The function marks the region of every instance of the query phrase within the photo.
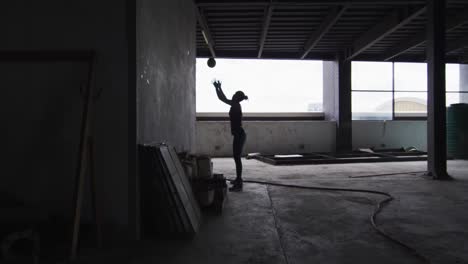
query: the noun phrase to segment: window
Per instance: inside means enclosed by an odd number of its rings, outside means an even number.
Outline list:
[[[392,119],[393,106],[392,99],[392,63],[384,62],[352,62],[352,118],[355,120],[365,119],[363,120],[387,120]]]
[[[427,116],[427,63],[398,63],[376,62],[352,62],[352,103],[353,119],[378,120],[403,119],[410,118],[423,118]],[[460,88],[460,64],[446,64],[446,102],[447,106],[453,103],[468,102],[468,93]]]
[[[207,67],[207,59],[198,58],[196,62],[196,109],[197,113],[206,112],[228,112],[230,108],[219,100],[211,83],[215,79],[220,80],[225,94],[229,99],[238,90],[242,90],[250,99],[241,105],[244,112],[266,113],[318,112],[322,112],[323,77],[322,72],[322,61],[276,60],[225,59],[216,59],[216,66],[212,68]]]
[[[468,103],[468,78],[465,73],[468,72],[468,65],[451,64],[447,64],[446,73],[447,71],[446,80],[446,105],[449,106],[452,104],[461,103]],[[460,74],[460,69],[464,69],[463,70],[464,75]]]
[[[427,67],[426,63],[394,63],[394,118],[403,117],[423,117],[427,116]]]

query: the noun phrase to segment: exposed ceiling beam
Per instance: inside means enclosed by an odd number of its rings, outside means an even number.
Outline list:
[[[235,50],[232,49],[228,50],[217,50],[217,56],[224,58],[235,58],[237,59],[242,58],[249,59],[254,58],[257,54],[257,50]],[[279,51],[274,52],[268,51],[264,51],[261,59],[296,59],[301,54],[297,52]],[[307,59],[316,60],[336,60],[336,53],[327,52],[319,53],[310,53]],[[424,55],[406,55],[398,58],[398,62],[426,62],[426,59]],[[468,53],[464,56],[447,56],[446,61],[448,63],[468,63]],[[377,55],[373,55],[363,54],[365,55],[357,57],[357,61],[378,61],[379,59]],[[206,50],[200,50],[196,53],[198,58],[207,58],[211,57],[210,51]]]
[[[300,58],[303,59],[307,56],[310,51],[315,47],[322,38],[338,20],[343,14],[346,10],[348,6],[346,4],[345,6],[337,7],[332,9],[332,10],[326,17],[321,24],[317,30],[312,33],[308,40],[305,44],[303,48],[304,52],[302,54]]]
[[[215,43],[212,37],[211,33],[209,29],[208,24],[202,10],[195,6],[197,18],[199,25],[200,25],[202,34],[211,54],[211,57],[215,58],[216,57],[215,48]]]
[[[272,5],[277,6],[311,6],[332,5],[336,5],[340,6],[348,4],[357,5],[418,5],[425,4],[427,0],[311,0],[297,0],[293,1],[277,1]],[[195,0],[196,4],[199,6],[265,6],[269,6],[272,1],[266,0]]]
[[[354,58],[379,41],[410,22],[421,15],[427,10],[425,6],[414,11],[406,9],[397,9],[392,12],[383,18],[380,22],[376,24],[366,32],[353,42],[353,46],[348,50],[346,59],[350,60]]]
[[[463,54],[458,63],[463,64],[468,64],[468,52],[465,52],[464,56]]]
[[[446,46],[446,53],[448,53],[456,51],[463,48],[468,47],[468,36],[466,36],[459,39],[452,41],[448,42]]]
[[[426,41],[426,32],[422,31],[412,37],[402,41],[397,45],[391,48],[386,52],[384,54],[381,58],[384,62],[392,59],[400,55],[413,48],[422,44]],[[455,15],[448,17],[446,21],[446,32],[449,32],[454,29],[468,21],[468,8]]]
[[[404,53],[413,48],[422,44],[426,41],[426,33],[427,32],[423,31],[407,39],[400,41],[400,43],[386,51],[382,57],[381,58],[382,61],[388,61]]]
[[[265,42],[270,24],[271,19],[273,12],[274,7],[270,6],[266,9],[263,21],[262,31],[259,43],[259,48],[257,58],[261,58]]]
[[[255,50],[246,50],[231,49],[227,50],[217,50],[217,55],[222,58],[244,58],[248,59],[255,58],[258,52]],[[262,59],[297,59],[300,54],[299,52],[285,50],[285,51],[278,50],[273,52],[268,50],[262,53]],[[335,54],[331,53],[325,53],[310,53],[308,59],[317,60],[332,60],[335,58]],[[205,58],[210,56],[209,50],[201,50],[197,53],[197,57],[201,58]]]

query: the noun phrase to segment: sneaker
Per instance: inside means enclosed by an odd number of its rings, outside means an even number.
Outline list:
[[[233,192],[237,192],[242,191],[243,186],[242,182],[235,182],[232,187],[229,188],[229,191]]]
[[[230,184],[235,185],[237,183],[239,183],[239,180],[241,184],[242,182],[242,180],[234,179],[235,180],[230,180]]]

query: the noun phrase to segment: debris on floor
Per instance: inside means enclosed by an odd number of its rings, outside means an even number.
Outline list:
[[[193,173],[191,176],[195,196],[201,208],[205,211],[212,211],[219,214],[221,213],[224,205],[224,201],[227,194],[227,187],[226,180],[223,174],[219,174],[213,173],[213,164],[210,157],[206,156],[193,156],[191,161],[185,164],[191,164]]]
[[[305,156],[298,154],[291,154],[289,155],[274,155],[275,158],[301,158]]]
[[[257,152],[253,153],[249,153],[247,154],[246,159],[253,159],[257,156],[261,155],[261,153]]]
[[[196,196],[200,203],[202,210],[207,211],[211,211],[221,215],[227,195],[227,188],[226,179],[223,174],[213,174],[213,179],[194,179],[193,181],[194,191]]]
[[[333,153],[309,153],[286,155],[255,155],[253,158],[266,163],[274,165],[292,165],[315,164],[326,164],[349,163],[385,162],[416,161],[423,161],[427,160],[427,153],[411,147],[407,149],[402,148],[394,149],[379,149],[365,148],[356,150],[351,152]]]

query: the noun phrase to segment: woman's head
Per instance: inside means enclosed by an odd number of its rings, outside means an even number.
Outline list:
[[[249,98],[241,91],[238,91],[233,95],[232,100],[232,101],[240,103],[238,102],[240,102]]]

